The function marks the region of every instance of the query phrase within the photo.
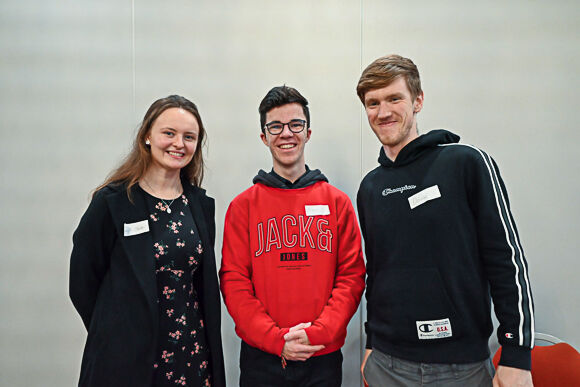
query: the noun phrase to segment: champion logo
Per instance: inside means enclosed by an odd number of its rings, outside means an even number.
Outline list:
[[[420,331],[424,333],[428,333],[433,331],[433,326],[430,324],[423,324],[418,327]]]
[[[386,188],[382,191],[382,195],[384,196],[388,196],[389,194],[396,193],[402,193],[407,190],[411,190],[416,188],[416,186],[414,185],[405,185],[400,187],[394,188]]]
[[[505,333],[505,337],[508,339],[513,339],[514,337],[514,335],[513,334],[508,332],[509,333]]]

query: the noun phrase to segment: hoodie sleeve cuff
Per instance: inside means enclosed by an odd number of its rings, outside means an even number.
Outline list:
[[[366,343],[365,348],[368,349],[372,349],[372,346],[371,333],[369,332],[368,321],[364,323],[364,330],[366,334]]]
[[[311,345],[328,345],[330,341],[328,338],[328,334],[327,336],[320,327],[314,327],[310,327],[305,329],[305,331]]]
[[[365,348],[368,349],[372,349],[372,344],[371,335],[369,334],[367,334],[367,336]]]
[[[527,348],[510,346],[502,346],[502,350],[499,365],[504,366],[527,370],[531,370],[531,349]]]
[[[285,344],[284,335],[289,332],[289,328],[284,328],[280,330],[279,336],[273,345],[274,345],[273,351],[266,351],[269,352],[275,354],[273,355],[281,356]]]

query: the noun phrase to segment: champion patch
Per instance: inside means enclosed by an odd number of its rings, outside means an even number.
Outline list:
[[[452,336],[452,331],[450,321],[447,317],[445,319],[425,321],[416,321],[417,330],[418,338],[422,340],[429,339],[440,339],[450,337]]]

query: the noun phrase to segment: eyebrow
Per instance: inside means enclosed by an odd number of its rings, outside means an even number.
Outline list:
[[[176,131],[178,130],[170,126],[165,126],[160,129],[162,130],[169,130]],[[198,135],[196,134],[199,134],[193,131],[187,131],[183,133],[188,134],[194,134]]]
[[[288,121],[288,122],[297,121],[306,121],[305,119],[299,118],[293,118]],[[269,122],[266,124],[277,123],[281,123],[283,122],[278,120],[274,120]]]
[[[388,94],[388,95],[383,98],[385,99],[389,99],[395,97],[403,98],[404,96],[404,94],[399,92],[393,92],[395,93]],[[369,98],[365,98],[365,103],[371,101],[377,101],[381,99],[382,98],[374,97],[367,97]]]

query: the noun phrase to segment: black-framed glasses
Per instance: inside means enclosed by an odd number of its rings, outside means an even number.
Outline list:
[[[304,130],[306,125],[306,121],[301,119],[293,119],[287,123],[283,123],[278,121],[273,121],[265,125],[265,127],[271,135],[277,135],[281,133],[286,125],[288,126],[289,130],[293,133],[299,133]]]

